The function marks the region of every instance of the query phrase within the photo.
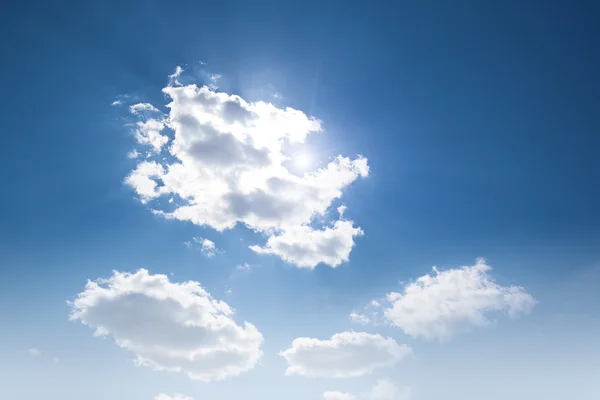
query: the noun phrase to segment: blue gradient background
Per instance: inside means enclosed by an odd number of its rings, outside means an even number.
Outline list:
[[[377,378],[388,377],[401,386],[411,386],[415,399],[597,399],[600,395],[600,169],[597,162],[600,149],[600,10],[597,2],[477,2],[473,1],[349,2],[331,0],[320,2],[111,2],[15,2],[4,4],[0,19],[2,144],[0,148],[0,350],[0,397],[4,399],[150,399],[160,392],[181,392],[199,399],[319,399],[323,390],[366,392]],[[122,125],[123,110],[109,106],[123,92],[158,105],[165,105],[160,90],[177,64],[191,65],[201,60],[222,77],[221,88],[250,100],[265,99],[276,91],[285,97],[279,103],[300,109],[323,120],[326,132],[314,141],[325,155],[364,153],[373,171],[368,180],[356,182],[344,197],[348,215],[364,229],[348,263],[335,270],[324,266],[310,272],[286,266],[274,257],[256,256],[246,246],[255,236],[241,227],[224,233],[154,217],[122,182],[135,163],[125,157],[134,142]],[[174,273],[172,280],[199,280],[215,297],[224,299],[237,310],[238,319],[252,321],[266,336],[262,364],[239,378],[208,384],[132,366],[131,355],[107,339],[94,338],[90,329],[68,320],[67,301],[83,289],[86,280],[109,276],[113,269],[133,271],[142,266],[155,273]],[[393,370],[354,380],[330,381],[283,376],[285,361],[276,355],[299,336],[325,337],[350,328],[349,312],[437,266],[446,268],[469,265],[482,256],[487,258],[499,283],[523,285],[539,302],[531,315],[516,321],[500,319],[494,328],[477,330],[444,344],[418,342],[391,328],[365,328],[413,345],[415,354]],[[209,260],[181,244],[195,235],[213,239],[227,254]],[[244,261],[256,266],[249,273],[234,271]],[[26,354],[29,347],[39,348],[44,356],[33,359]],[[62,360],[53,366],[51,356]]]

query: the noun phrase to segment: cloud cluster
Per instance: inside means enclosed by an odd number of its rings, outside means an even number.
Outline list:
[[[368,177],[369,169],[367,159],[360,156],[353,159],[337,155],[326,167],[298,175],[291,172],[287,165],[310,135],[322,130],[320,121],[292,108],[279,108],[267,102],[248,102],[238,96],[216,91],[215,87],[190,85],[184,86],[173,82],[162,90],[170,99],[168,115],[163,115],[152,105],[144,103],[131,106],[130,111],[140,119],[135,132],[138,143],[147,146],[159,156],[141,161],[125,180],[136,192],[142,202],[146,203],[167,195],[178,199],[172,204],[152,203],[154,212],[167,218],[180,220],[211,227],[219,231],[232,228],[239,223],[268,237],[265,246],[255,245],[250,248],[260,254],[273,254],[300,267],[313,268],[321,262],[334,267],[348,260],[356,236],[363,233],[352,221],[340,218],[332,223],[315,227],[316,222],[327,213],[335,200],[341,197],[344,189],[360,177]],[[345,206],[340,209],[340,215],[345,211]]]
[[[492,269],[484,259],[478,259],[475,265],[441,271],[434,267],[432,273],[420,277],[414,282],[406,284],[402,292],[390,292],[385,299],[388,305],[383,312],[384,320],[403,330],[405,334],[418,339],[446,341],[456,334],[477,327],[486,326],[493,322],[491,315],[499,313],[513,318],[530,312],[535,303],[535,299],[520,286],[503,286],[495,282],[489,273]],[[362,317],[351,318],[362,322]]]
[[[336,391],[328,391],[323,393],[323,399],[326,400],[409,400],[411,397],[411,390],[406,388],[400,391],[394,383],[385,379],[383,379],[378,381],[372,389],[367,393],[361,395],[357,395]]]
[[[190,378],[205,381],[217,380],[240,374],[254,367],[262,355],[261,346],[264,339],[255,326],[247,322],[240,326],[232,319],[234,312],[225,302],[216,300],[195,281],[180,283],[171,283],[166,275],[153,275],[142,269],[134,273],[114,272],[111,278],[88,282],[85,288],[70,305],[72,309],[71,320],[77,320],[94,329],[96,336],[112,335],[119,346],[134,353],[138,364],[161,370],[187,373]]]
[[[312,377],[347,378],[366,375],[378,368],[393,366],[412,351],[407,345],[399,345],[394,339],[382,337],[378,334],[370,334],[362,332],[347,331],[333,335],[330,339],[325,340],[303,337],[295,339],[288,349],[280,353],[286,360],[288,364],[286,375],[294,374]]]

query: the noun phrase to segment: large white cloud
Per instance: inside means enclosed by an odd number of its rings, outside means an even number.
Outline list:
[[[389,380],[385,379],[378,380],[374,387],[367,393],[360,395],[356,395],[348,393],[336,391],[327,391],[323,393],[324,400],[409,400],[411,397],[411,392],[409,388],[405,388],[400,391],[395,384]]]
[[[88,282],[85,288],[72,303],[71,320],[78,320],[94,329],[97,336],[112,335],[118,345],[134,353],[138,364],[148,366],[155,369],[187,373],[190,378],[205,381],[217,380],[237,375],[254,367],[262,355],[261,346],[264,339],[255,326],[247,322],[240,326],[232,319],[234,312],[225,302],[215,299],[195,281],[180,283],[171,283],[166,275],[153,275],[142,269],[133,274],[115,271],[111,278]]]
[[[330,339],[325,340],[303,337],[295,339],[288,349],[280,353],[286,360],[288,364],[286,375],[294,374],[312,377],[346,378],[366,375],[378,368],[391,366],[395,364],[411,352],[411,348],[406,345],[400,345],[391,338],[385,338],[378,334],[372,334],[361,332],[349,331],[333,335]]]
[[[535,303],[535,299],[520,286],[503,286],[496,283],[489,273],[491,267],[482,259],[478,259],[475,265],[441,271],[434,267],[433,273],[422,276],[415,281],[406,285],[403,291],[389,293],[386,298],[389,305],[383,312],[384,319],[403,330],[405,334],[418,338],[444,341],[458,333],[476,327],[488,325],[493,321],[490,314],[502,313],[512,318],[530,312]]]
[[[358,178],[369,176],[368,160],[360,156],[354,159],[338,156],[323,168],[294,175],[287,166],[309,135],[322,130],[320,121],[292,108],[279,108],[267,102],[247,102],[238,96],[220,92],[208,86],[199,87],[195,85],[182,86],[173,82],[162,90],[170,99],[168,115],[158,115],[155,107],[146,103],[132,106],[131,111],[142,120],[137,124],[136,137],[140,144],[149,146],[157,154],[139,163],[126,180],[144,203],[166,195],[175,197],[173,204],[157,202],[152,203],[154,213],[167,217],[211,227],[219,231],[232,228],[238,223],[269,236],[265,246],[256,245],[251,248],[256,252],[274,254],[293,264],[311,268],[320,263],[336,266],[347,260],[354,243],[354,238],[363,232],[350,221],[341,219],[325,226],[315,227],[316,222],[328,212],[334,200],[340,198],[344,189]]]

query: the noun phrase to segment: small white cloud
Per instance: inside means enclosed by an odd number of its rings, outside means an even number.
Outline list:
[[[333,227],[326,227],[322,229],[314,229],[307,225],[291,228],[278,235],[271,236],[264,247],[254,245],[249,248],[259,254],[272,254],[277,255],[287,262],[297,266],[312,269],[321,263],[326,264],[334,268],[347,261],[354,244],[354,237],[363,235],[363,231],[353,225],[353,221],[339,220],[334,223]]]
[[[209,87],[214,90],[218,89],[218,82],[222,77],[222,75],[218,74],[214,74],[210,75],[209,79],[211,83],[210,83]]]
[[[485,259],[478,259],[475,265],[441,271],[434,267],[433,273],[424,275],[412,283],[406,284],[403,291],[390,293],[385,297],[390,306],[384,310],[384,318],[393,325],[402,329],[405,334],[417,338],[444,341],[458,333],[469,330],[473,327],[480,327],[488,325],[494,321],[489,316],[494,313],[501,313],[513,318],[530,312],[536,302],[521,286],[502,286],[496,283],[489,273],[492,268],[486,264]]]
[[[127,158],[132,159],[137,159],[141,154],[135,149],[134,149],[127,154]]]
[[[144,204],[150,200],[161,195],[163,189],[157,185],[156,181],[152,178],[161,176],[165,174],[163,167],[159,164],[153,161],[152,162],[144,161],[137,164],[136,170],[126,178],[125,183],[131,185],[135,185],[137,189],[137,193],[140,195],[141,201]]]
[[[349,317],[352,322],[365,325],[370,323],[371,321],[369,317],[363,314],[358,314],[354,312],[352,312]]]
[[[337,210],[339,214],[340,219],[343,218],[343,215],[347,208],[345,205],[342,205],[338,207]]]
[[[290,348],[280,353],[286,360],[288,364],[286,375],[300,375],[312,377],[347,378],[366,375],[379,368],[393,366],[412,351],[408,345],[399,345],[394,339],[382,337],[381,335],[362,332],[347,331],[333,335],[329,340],[322,340],[304,337],[295,339]]]
[[[161,112],[155,107],[149,103],[138,103],[130,106],[130,112],[135,115],[138,115],[144,112]]]
[[[172,86],[180,86],[182,85],[180,81],[177,79],[180,77],[184,70],[181,66],[177,66],[174,73],[170,75],[169,76],[169,85]]]
[[[210,258],[214,257],[217,253],[222,253],[222,251],[217,248],[214,242],[208,239],[200,237],[193,237],[191,241],[187,241],[183,243],[188,247],[191,247],[194,243],[197,244],[203,254]]]
[[[349,316],[350,321],[354,323],[364,325],[368,324],[375,325],[379,325],[382,321],[381,314],[379,308],[381,305],[378,301],[374,300],[365,306],[361,312],[357,312],[353,311]]]
[[[151,146],[155,153],[159,153],[164,145],[168,144],[169,137],[160,133],[165,127],[165,122],[162,120],[150,118],[143,122],[141,121],[136,124],[135,137],[138,143],[144,145]],[[148,154],[152,156],[152,153]]]
[[[116,100],[112,102],[111,105],[113,106],[117,106],[122,104],[124,103],[120,100]]]
[[[324,400],[410,400],[411,396],[410,388],[406,388],[399,390],[395,384],[389,380],[383,379],[378,381],[370,391],[361,395],[356,395],[335,391],[328,391],[323,393]]]
[[[174,73],[170,75],[169,76],[170,79],[175,79],[179,77],[182,73],[184,71],[182,67],[181,66],[177,66]]]
[[[35,348],[31,348],[27,350],[27,351],[30,356],[37,357],[41,356],[41,351],[39,349]]]
[[[247,271],[251,269],[251,266],[247,263],[242,263],[244,264],[237,265],[236,268],[238,270],[243,271]]]
[[[160,370],[186,373],[190,378],[205,381],[219,380],[238,375],[253,368],[262,355],[263,336],[254,325],[247,322],[239,325],[233,319],[234,312],[227,303],[215,299],[195,281],[172,283],[166,275],[154,275],[143,269],[134,273],[114,272],[111,278],[88,282],[85,288],[70,305],[73,309],[69,319],[79,321],[95,330],[95,336],[112,335],[117,345],[135,354],[137,364]]]
[[[183,395],[178,393],[174,393],[170,395],[163,393],[161,393],[155,397],[154,400],[193,400],[193,398],[188,396]]]

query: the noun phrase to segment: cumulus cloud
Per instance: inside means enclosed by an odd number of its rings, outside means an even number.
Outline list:
[[[412,351],[408,345],[400,345],[391,338],[385,338],[378,334],[372,334],[361,332],[348,331],[333,335],[330,339],[325,340],[303,337],[295,339],[289,349],[280,353],[286,360],[288,364],[286,375],[294,374],[312,377],[347,378],[366,375],[378,368],[393,366]]]
[[[37,357],[41,356],[41,351],[39,349],[35,348],[31,348],[27,350],[27,351],[30,356]]]
[[[123,102],[120,100],[116,100],[112,102],[111,105],[113,106],[117,106],[122,104]]]
[[[340,220],[335,222],[333,226],[322,229],[314,229],[306,225],[290,228],[278,235],[271,236],[264,247],[254,245],[249,247],[254,251],[260,254],[272,254],[277,255],[285,261],[292,263],[300,267],[313,268],[321,262],[335,267],[348,260],[351,251],[354,245],[354,237],[362,235],[363,231],[359,228],[354,227],[352,221],[344,221]]]
[[[111,335],[119,346],[134,353],[137,364],[161,370],[187,373],[190,378],[205,381],[218,380],[237,375],[254,367],[262,355],[261,346],[264,339],[256,327],[247,322],[239,326],[233,319],[234,311],[224,302],[215,299],[195,281],[172,283],[166,275],[152,275],[147,270],[141,269],[134,273],[114,272],[111,278],[88,282],[85,288],[70,305],[72,309],[70,320],[77,320],[94,329],[96,336]]]
[[[403,390],[399,390],[395,384],[389,380],[383,379],[378,381],[372,389],[367,393],[358,396],[353,394],[336,391],[327,391],[323,393],[324,400],[409,400],[411,397],[411,392],[409,388],[404,388]]]
[[[174,393],[170,395],[162,393],[161,393],[155,397],[154,400],[193,400],[193,398],[188,396],[183,395],[178,393]]]
[[[478,259],[475,265],[441,271],[434,267],[432,273],[422,276],[412,283],[406,284],[402,292],[393,292],[386,295],[388,305],[383,312],[383,318],[393,325],[403,330],[405,334],[419,339],[444,341],[459,333],[474,327],[486,326],[493,322],[489,315],[496,313],[504,314],[511,318],[530,312],[535,303],[535,299],[520,286],[503,286],[496,283],[489,273],[492,269],[484,259]]]
[[[334,200],[340,198],[347,187],[359,178],[369,176],[368,160],[360,156],[353,159],[341,156],[336,157],[325,167],[299,175],[292,173],[286,166],[295,146],[303,144],[309,136],[322,130],[320,121],[292,108],[279,108],[268,102],[248,102],[238,96],[220,92],[209,86],[175,86],[171,84],[162,90],[170,99],[168,115],[157,115],[156,107],[143,103],[132,107],[131,111],[142,119],[137,125],[136,140],[154,150],[157,160],[142,160],[125,181],[135,190],[143,203],[165,196],[177,197],[179,201],[169,206],[157,201],[152,211],[167,218],[188,221],[220,231],[233,228],[238,223],[267,236],[267,244],[250,247],[259,254],[274,254],[297,266],[312,268],[321,262],[334,267],[348,260],[355,238],[363,233],[352,221],[340,219],[329,224],[315,226],[328,211]],[[166,150],[170,153],[168,157],[157,157]],[[219,79],[214,74],[211,84]]]

